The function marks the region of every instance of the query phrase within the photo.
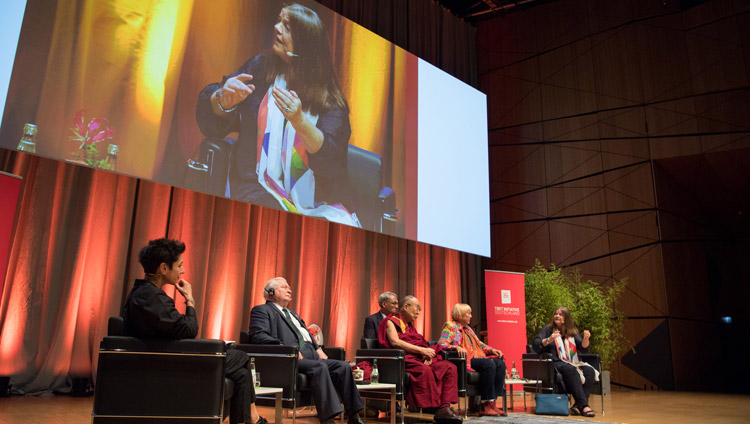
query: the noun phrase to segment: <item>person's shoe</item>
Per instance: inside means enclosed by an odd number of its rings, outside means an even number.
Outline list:
[[[452,407],[446,407],[438,410],[434,415],[433,419],[436,423],[441,424],[461,424],[463,420],[453,409]]]
[[[490,401],[489,403],[492,408],[498,413],[498,416],[507,416],[507,413],[502,411],[502,408],[497,406],[496,402],[494,401]]]
[[[482,416],[497,416],[499,415],[497,411],[493,408],[491,404],[493,402],[483,402],[480,407],[480,410],[479,415]]]
[[[259,417],[255,424],[269,424],[267,420],[264,417],[260,416]]]
[[[356,413],[348,417],[348,424],[364,424],[364,422],[359,415],[359,413]]]
[[[595,413],[590,407],[586,406],[584,408],[580,409],[581,415],[585,417],[595,417],[596,414]],[[585,409],[588,408],[588,410]]]

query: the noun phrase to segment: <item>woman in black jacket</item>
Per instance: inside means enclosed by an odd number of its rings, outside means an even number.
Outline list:
[[[553,356],[555,369],[561,374],[568,393],[573,395],[575,403],[571,410],[574,415],[581,415],[592,418],[595,414],[588,404],[588,399],[594,381],[598,381],[598,372],[587,363],[580,361],[578,354],[589,352],[591,334],[589,330],[584,330],[582,336],[578,331],[570,312],[566,307],[559,307],[555,311],[551,322],[540,330],[533,342],[534,350],[538,353],[549,353]]]

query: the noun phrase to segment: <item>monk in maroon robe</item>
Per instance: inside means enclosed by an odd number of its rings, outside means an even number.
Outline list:
[[[413,324],[421,311],[421,306],[417,298],[413,296],[407,296],[402,300],[400,312],[390,315],[382,321],[378,329],[378,340],[381,346],[386,348],[401,349],[405,351],[405,370],[411,374],[410,389],[407,395],[408,404],[424,408],[439,408],[434,417],[435,422],[456,424],[463,422],[450,405],[458,401],[457,388],[457,371],[455,366],[448,361],[443,361],[434,348],[429,346],[424,337],[418,333]]]

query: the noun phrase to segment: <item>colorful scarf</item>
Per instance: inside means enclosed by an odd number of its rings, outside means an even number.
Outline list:
[[[599,381],[599,372],[588,363],[580,361],[577,351],[577,349],[574,337],[568,337],[567,339],[563,337],[557,337],[555,340],[555,347],[559,357],[562,361],[574,366],[578,372],[582,383],[585,383],[585,377],[581,369],[582,366],[587,366],[593,368],[595,375],[595,381]]]
[[[258,134],[257,138],[258,160],[256,167],[259,182],[279,203],[283,210],[310,216],[320,217],[331,221],[362,228],[355,213],[351,213],[340,203],[330,205],[322,202],[315,203],[315,178],[312,169],[310,169],[307,151],[302,140],[272,100],[271,90],[276,86],[286,89],[286,80],[280,75],[269,89],[262,100],[258,114]],[[315,125],[319,117],[303,110],[307,118]]]
[[[470,364],[472,358],[483,358],[487,356],[481,346],[483,345],[473,331],[467,327],[461,326],[460,330],[462,334],[461,347],[467,351],[467,365]]]

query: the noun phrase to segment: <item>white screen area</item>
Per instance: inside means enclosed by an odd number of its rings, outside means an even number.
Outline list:
[[[0,117],[2,117],[4,111],[11,74],[16,53],[17,46],[26,3],[26,0],[3,0],[0,4]]]
[[[418,75],[418,203],[417,236],[418,241],[490,257],[489,179],[486,95],[469,86],[419,58]]]

